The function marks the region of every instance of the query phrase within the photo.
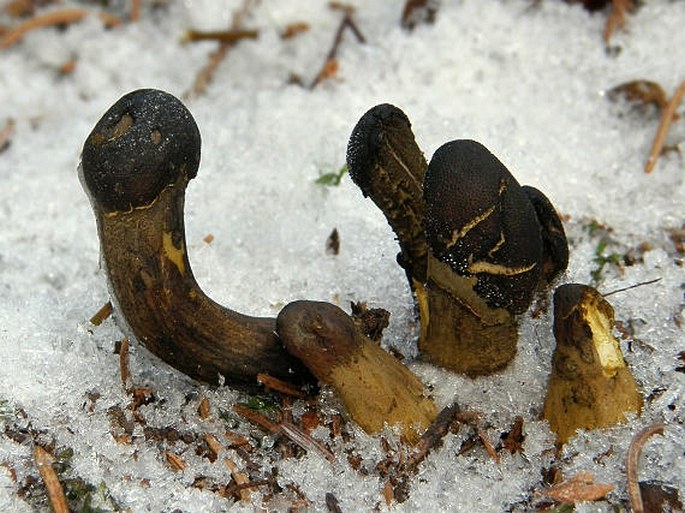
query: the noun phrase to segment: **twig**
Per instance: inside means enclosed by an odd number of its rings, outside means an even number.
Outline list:
[[[292,397],[301,398],[305,397],[306,393],[301,390],[294,387],[288,383],[264,373],[259,373],[257,376],[257,382],[263,385],[268,389],[270,389]]]
[[[313,89],[323,80],[335,74],[338,68],[337,59],[336,59],[339,48],[341,44],[345,29],[349,28],[353,33],[357,39],[362,44],[367,41],[352,19],[352,10],[344,10],[344,15],[334,37],[333,45],[329,51],[321,69],[311,84],[309,88]]]
[[[641,451],[647,440],[655,434],[663,434],[665,426],[663,423],[657,423],[646,427],[637,433],[631,442],[626,459],[626,478],[632,511],[635,513],[644,513],[644,507],[640,490],[638,478],[638,467]]]
[[[11,29],[0,39],[0,49],[6,48],[19,42],[23,38],[25,34],[35,29],[49,26],[62,25],[78,22],[88,15],[89,11],[85,9],[62,9],[33,17]]]
[[[95,326],[99,326],[111,315],[113,308],[111,301],[107,301],[91,318],[89,322]]]
[[[432,448],[438,447],[442,444],[442,440],[449,430],[460,410],[457,402],[443,409],[417,442],[407,460],[405,468],[412,473],[426,457]]]
[[[478,427],[476,430],[477,434],[486,450],[486,451],[491,458],[498,466],[500,463],[500,459],[494,447],[487,436],[487,434],[482,428]]]
[[[64,492],[57,475],[52,466],[53,460],[52,456],[40,446],[36,446],[34,450],[34,457],[38,470],[47,490],[49,499],[55,513],[69,513],[68,504]]]
[[[186,100],[191,94],[201,95],[205,92],[215,72],[219,65],[224,59],[228,52],[238,41],[232,41],[230,42],[220,42],[219,46],[215,51],[210,54],[208,62],[198,73],[191,89],[183,95]],[[252,7],[254,0],[244,0],[240,9],[233,14],[230,30],[235,31],[241,29],[243,22],[243,18]]]
[[[645,172],[650,173],[652,172],[660,155],[661,155],[667,133],[673,120],[677,108],[681,101],[683,94],[685,94],[685,81],[682,81],[667,105],[662,111],[660,122],[645,167]]]

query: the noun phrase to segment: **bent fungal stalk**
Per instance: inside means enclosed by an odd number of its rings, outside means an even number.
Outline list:
[[[80,169],[81,181],[91,200],[97,223],[101,246],[102,261],[107,273],[111,294],[116,307],[118,321],[154,354],[175,368],[198,380],[217,384],[223,376],[230,384],[254,384],[256,375],[262,371],[283,378],[302,378],[309,375],[301,364],[284,350],[275,332],[275,319],[243,315],[220,305],[204,294],[195,281],[186,250],[183,213],[186,185],[196,176],[200,159],[200,134],[192,115],[178,99],[162,91],[143,89],[125,95],[106,112],[86,140],[83,148]]]
[[[503,368],[515,357],[517,340],[517,316],[528,308],[536,292],[565,270],[568,262],[568,249],[561,221],[548,199],[537,189],[520,185],[502,163],[481,144],[470,140],[456,140],[445,144],[436,151],[428,165],[416,143],[407,116],[393,105],[383,104],[370,109],[354,127],[348,147],[347,160],[351,177],[360,188],[382,211],[398,238],[400,249],[398,260],[406,272],[419,309],[421,332],[418,345],[424,359],[452,370],[472,376],[490,374]]]
[[[351,317],[331,304],[301,301],[287,305],[277,319],[246,316],[221,306],[205,295],[194,279],[186,250],[183,211],[186,185],[196,176],[200,159],[200,133],[191,115],[177,98],[157,90],[148,89],[131,92],[114,104],[96,125],[84,144],[80,169],[82,183],[91,200],[97,222],[102,256],[118,318],[123,330],[130,333],[149,350],[175,368],[196,379],[216,384],[222,377],[232,385],[255,385],[259,372],[303,382],[315,376],[336,388],[352,418],[371,434],[388,424],[398,425],[406,439],[413,442],[435,417],[436,410],[417,377],[358,331]]]

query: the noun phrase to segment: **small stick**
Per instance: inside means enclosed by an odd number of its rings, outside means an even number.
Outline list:
[[[305,397],[306,393],[301,390],[294,387],[290,384],[284,381],[264,373],[259,373],[257,376],[257,382],[263,385],[268,389],[270,389],[292,397],[301,398]]]
[[[665,426],[663,423],[657,423],[646,427],[637,433],[631,442],[626,459],[626,477],[632,511],[635,513],[644,513],[644,507],[640,490],[638,478],[638,464],[641,451],[647,440],[655,434],[663,434]]]
[[[48,496],[55,513],[69,513],[68,504],[64,492],[57,475],[52,466],[53,460],[52,456],[40,446],[36,446],[34,450],[34,457],[38,470],[47,490]]]
[[[120,375],[123,387],[128,390],[131,380],[131,376],[128,365],[128,356],[129,342],[127,337],[123,337],[121,341],[121,345],[119,353]]]
[[[111,301],[107,301],[91,318],[89,322],[95,326],[99,326],[112,314],[113,308]]]
[[[645,167],[645,172],[648,173],[652,172],[662,151],[667,133],[674,118],[675,113],[685,91],[685,80],[679,86],[667,105],[662,111],[660,122]]]
[[[258,35],[258,30],[233,29],[226,31],[200,31],[191,29],[186,31],[182,38],[181,42],[183,43],[205,41],[218,41],[224,44],[234,44],[243,39],[257,39]]]
[[[63,9],[32,17],[26,21],[7,31],[0,40],[0,49],[11,46],[21,41],[25,34],[33,30],[44,27],[56,25],[63,25],[78,22],[88,15],[89,11],[85,9]]]

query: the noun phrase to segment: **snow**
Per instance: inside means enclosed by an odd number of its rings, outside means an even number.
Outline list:
[[[186,220],[189,255],[200,286],[217,301],[245,313],[275,316],[288,301],[305,298],[340,303],[363,300],[393,314],[383,342],[411,358],[417,357],[414,306],[402,271],[395,263],[396,241],[382,214],[345,176],[337,188],[314,184],[318,175],[341,168],[350,131],[362,114],[376,103],[391,102],[406,111],[425,156],[450,139],[471,137],[483,143],[506,164],[520,182],[542,189],[566,218],[572,258],[563,282],[591,283],[598,237],[586,229],[593,219],[611,228],[608,251],[624,254],[647,242],[649,247],[634,266],[606,266],[597,289],[606,292],[656,278],[660,281],[609,296],[618,320],[635,331],[621,346],[646,401],[642,415],[614,428],[576,435],[555,460],[553,435],[539,418],[554,345],[550,311],[537,318],[522,316],[518,357],[506,371],[473,381],[415,360],[410,367],[429,385],[440,408],[457,399],[462,409],[480,412],[485,432],[493,443],[522,414],[526,438],[523,455],[502,453],[499,466],[478,446],[458,456],[462,443],[474,433],[467,427],[447,436],[442,448],[431,453],[412,482],[408,501],[391,506],[391,511],[523,511],[532,492],[544,489],[541,472],[555,462],[567,477],[584,470],[617,487],[607,501],[580,507],[576,511],[611,511],[611,504],[627,503],[623,460],[632,436],[646,424],[666,422],[665,436],[649,440],[641,460],[640,479],[658,479],[685,491],[684,373],[675,372],[683,345],[683,255],[676,251],[667,231],[683,226],[685,164],[677,151],[662,155],[652,175],[642,171],[659,119],[655,109],[641,113],[625,101],[609,102],[606,91],[628,80],[647,79],[659,82],[670,95],[684,78],[678,49],[685,48],[685,2],[647,1],[610,40],[619,51],[607,52],[601,38],[605,17],[556,0],[536,3],[523,0],[443,2],[435,23],[407,32],[398,25],[403,2],[360,2],[354,16],[368,43],[359,45],[348,31],[339,52],[340,75],[310,90],[287,82],[291,74],[310,84],[322,64],[342,14],[320,3],[289,0],[256,4],[243,25],[260,30],[260,38],[237,44],[223,61],[204,95],[191,95],[186,102],[203,134],[201,171],[187,190]],[[115,442],[107,411],[117,406],[125,410],[130,400],[121,385],[114,342],[123,335],[111,319],[96,329],[87,320],[108,298],[92,211],[75,172],[83,141],[103,112],[126,91],[153,86],[182,97],[205,62],[215,43],[178,44],[186,28],[213,30],[227,27],[239,1],[187,0],[144,10],[142,19],[107,31],[95,15],[62,31],[45,29],[29,33],[20,44],[0,51],[0,128],[9,117],[17,122],[10,146],[0,158],[0,427],[21,425],[74,452],[70,473],[105,489],[122,508],[134,511],[252,511],[252,507],[191,486],[199,475],[229,483],[229,469],[187,450],[185,471],[172,471],[164,457],[165,450],[183,450],[184,444],[146,440],[137,424],[130,445]],[[279,486],[295,485],[311,502],[310,511],[326,511],[325,493],[334,493],[343,511],[386,510],[382,480],[373,468],[385,455],[380,441],[348,423],[351,442],[330,441],[339,458],[332,465],[315,454],[281,460],[269,447],[274,438],[235,418],[229,427],[218,416],[246,396],[226,387],[209,388],[175,372],[134,342],[130,362],[134,383],[152,387],[158,401],[139,408],[149,425],[205,435],[231,429],[258,437],[257,463],[267,470],[277,466]],[[19,497],[20,484],[34,471],[31,442],[22,442],[0,435],[0,511],[23,512],[48,507]],[[287,23],[308,21],[310,30],[288,41],[278,37]],[[324,240],[335,226],[342,237],[340,255],[326,255]],[[362,455],[366,476],[348,463],[345,448]],[[213,414],[205,421],[196,414],[200,397],[208,397]],[[78,59],[74,73],[62,77],[56,68],[73,57]],[[682,148],[682,120],[668,140]],[[321,404],[335,410],[336,399],[326,390]],[[264,507],[285,511],[292,503],[277,500]],[[329,430],[320,427],[313,435],[326,442]],[[263,494],[252,492],[257,505]]]

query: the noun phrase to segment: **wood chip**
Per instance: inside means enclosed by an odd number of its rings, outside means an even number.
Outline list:
[[[178,471],[182,471],[186,468],[186,464],[181,457],[172,452],[167,451],[165,454],[166,459],[171,468]]]
[[[95,326],[99,326],[112,314],[113,308],[111,301],[109,301],[103,305],[90,319],[90,323]]]
[[[225,462],[226,466],[231,470],[231,474],[238,485],[245,485],[249,483],[249,478],[247,474],[241,471],[233,460],[226,458]],[[251,495],[249,490],[244,488],[239,490],[240,497],[242,502],[249,503],[251,500]]]

